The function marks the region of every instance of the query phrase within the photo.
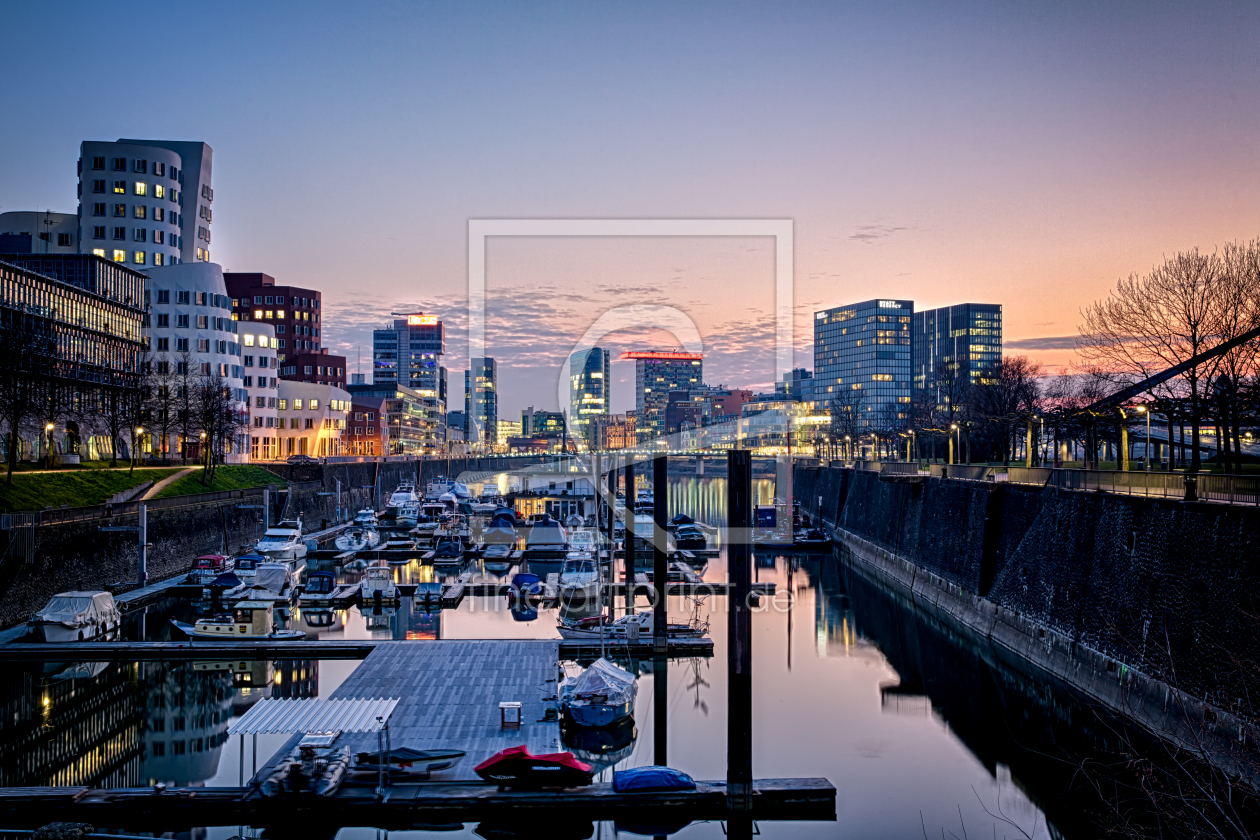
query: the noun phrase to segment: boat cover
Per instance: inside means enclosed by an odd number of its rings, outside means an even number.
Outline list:
[[[56,594],[46,607],[34,615],[34,620],[39,622],[61,624],[67,627],[81,627],[94,625],[113,618],[117,612],[112,594],[108,592],[73,591]]]
[[[608,705],[618,705],[632,701],[637,693],[636,677],[605,658],[600,658],[593,663],[570,683],[570,678],[566,677],[561,688],[564,697],[578,699],[594,697],[607,697],[600,703]]]
[[[656,765],[648,765],[617,772],[613,781],[614,790],[618,792],[642,792],[696,790],[695,781],[687,774],[669,767]]]
[[[694,524],[694,519],[684,514],[679,514],[669,521],[675,525],[687,525]]]
[[[217,587],[227,589],[234,589],[242,584],[241,580],[234,572],[226,572],[215,578],[209,585],[211,587]]]
[[[288,565],[272,563],[264,563],[257,565],[254,586],[275,593],[282,593],[288,581],[289,575]]]

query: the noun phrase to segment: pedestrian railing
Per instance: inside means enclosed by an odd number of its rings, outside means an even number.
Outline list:
[[[40,524],[46,525],[88,520],[138,513],[139,500],[119,503],[69,508],[49,508],[38,512]],[[202,504],[261,495],[264,487],[251,488],[185,495],[149,500],[144,503],[149,511]]]
[[[1006,480],[1011,483],[1051,486],[1066,489],[1155,497],[1185,499],[1189,498],[1233,504],[1260,505],[1260,476],[1243,476],[1223,474],[1102,470],[1030,468],[1009,467]],[[1187,479],[1194,479],[1193,495],[1187,492]]]

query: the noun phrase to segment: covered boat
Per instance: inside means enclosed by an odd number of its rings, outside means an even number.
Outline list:
[[[533,755],[525,744],[500,751],[476,766],[474,770],[481,778],[504,787],[548,788],[585,786],[591,783],[593,770],[591,766],[579,761],[569,752]]]
[[[604,639],[623,643],[636,637],[645,642],[651,640],[653,632],[653,615],[651,609],[623,616],[603,626],[602,630]],[[572,623],[561,620],[557,623],[561,638],[575,640],[599,640],[601,636],[601,628],[598,621],[589,623],[585,621]],[[706,622],[693,622],[686,624],[671,623],[667,625],[667,637],[673,639],[701,638],[708,629]]]
[[[562,710],[577,725],[585,727],[606,727],[625,719],[633,714],[634,701],[637,694],[637,677],[604,658],[600,658],[575,677],[566,675],[559,686],[559,698]]]
[[[707,537],[697,525],[681,525],[676,529],[674,534],[675,546],[678,550],[695,550],[707,548]]]
[[[374,527],[354,525],[342,531],[335,539],[335,544],[338,550],[345,551],[359,551],[375,547],[380,542],[380,536]]]
[[[217,554],[209,554],[195,558],[192,569],[188,577],[189,584],[205,586],[229,569],[230,565],[226,556]]]
[[[670,791],[696,791],[696,785],[692,777],[681,771],[661,765],[646,765],[617,772],[613,782],[614,791],[625,793],[640,793]]]
[[[289,756],[277,763],[274,770],[261,782],[260,791],[265,797],[292,796],[333,796],[339,788],[349,769],[351,758],[349,747],[331,747],[332,736],[320,733],[305,736]]]
[[[45,607],[31,618],[27,624],[47,642],[67,642],[95,640],[116,632],[121,627],[121,615],[111,593],[103,591],[70,591],[55,595]]]
[[[532,525],[527,536],[525,550],[526,556],[549,557],[561,560],[567,552],[567,534],[561,524],[549,515],[544,515]]]
[[[257,553],[251,552],[237,556],[233,563],[233,572],[244,582],[251,585],[254,581],[258,564],[267,562],[267,558]]]

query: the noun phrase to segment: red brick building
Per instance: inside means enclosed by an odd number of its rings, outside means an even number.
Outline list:
[[[361,397],[353,400],[342,439],[342,453],[352,455],[376,456],[388,454],[385,437],[386,409],[386,399]]]
[[[345,389],[346,381],[346,358],[323,351],[319,353],[308,353],[304,352],[290,355],[279,363],[279,376],[286,380],[332,385]]]
[[[321,295],[319,291],[302,287],[276,285],[275,278],[260,272],[224,272],[224,278],[228,294],[232,298],[234,319],[241,321],[262,321],[274,325],[278,347],[278,357],[281,362],[299,353],[316,353],[322,350]]]

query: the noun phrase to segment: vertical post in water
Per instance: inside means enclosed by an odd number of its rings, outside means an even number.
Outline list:
[[[615,572],[615,503],[617,484],[617,455],[610,455],[607,466],[608,480],[608,492],[606,496],[606,503],[608,510],[607,528],[609,581],[610,585],[614,582]],[[608,604],[612,604],[611,590]]]
[[[635,483],[635,470],[632,456],[627,456],[624,473],[625,489],[625,509],[626,513],[625,538],[623,557],[625,590],[626,594],[626,611],[628,615],[635,613],[635,523],[634,507],[636,498]]]
[[[138,506],[138,587],[146,587],[147,575],[147,505],[141,501]]]
[[[271,501],[271,492],[269,487],[263,487],[263,505],[262,524],[264,533],[269,528],[269,524]]]
[[[667,534],[666,530],[668,507],[668,455],[657,455],[653,461],[653,583],[655,594],[653,617],[654,650],[659,655],[666,653],[668,648],[667,633],[667,595],[668,573]]]
[[[752,803],[751,741],[752,730],[751,617],[749,598],[750,592],[751,454],[746,450],[733,450],[728,453],[727,535],[728,575],[728,734],[727,804],[730,810],[749,810]]]

